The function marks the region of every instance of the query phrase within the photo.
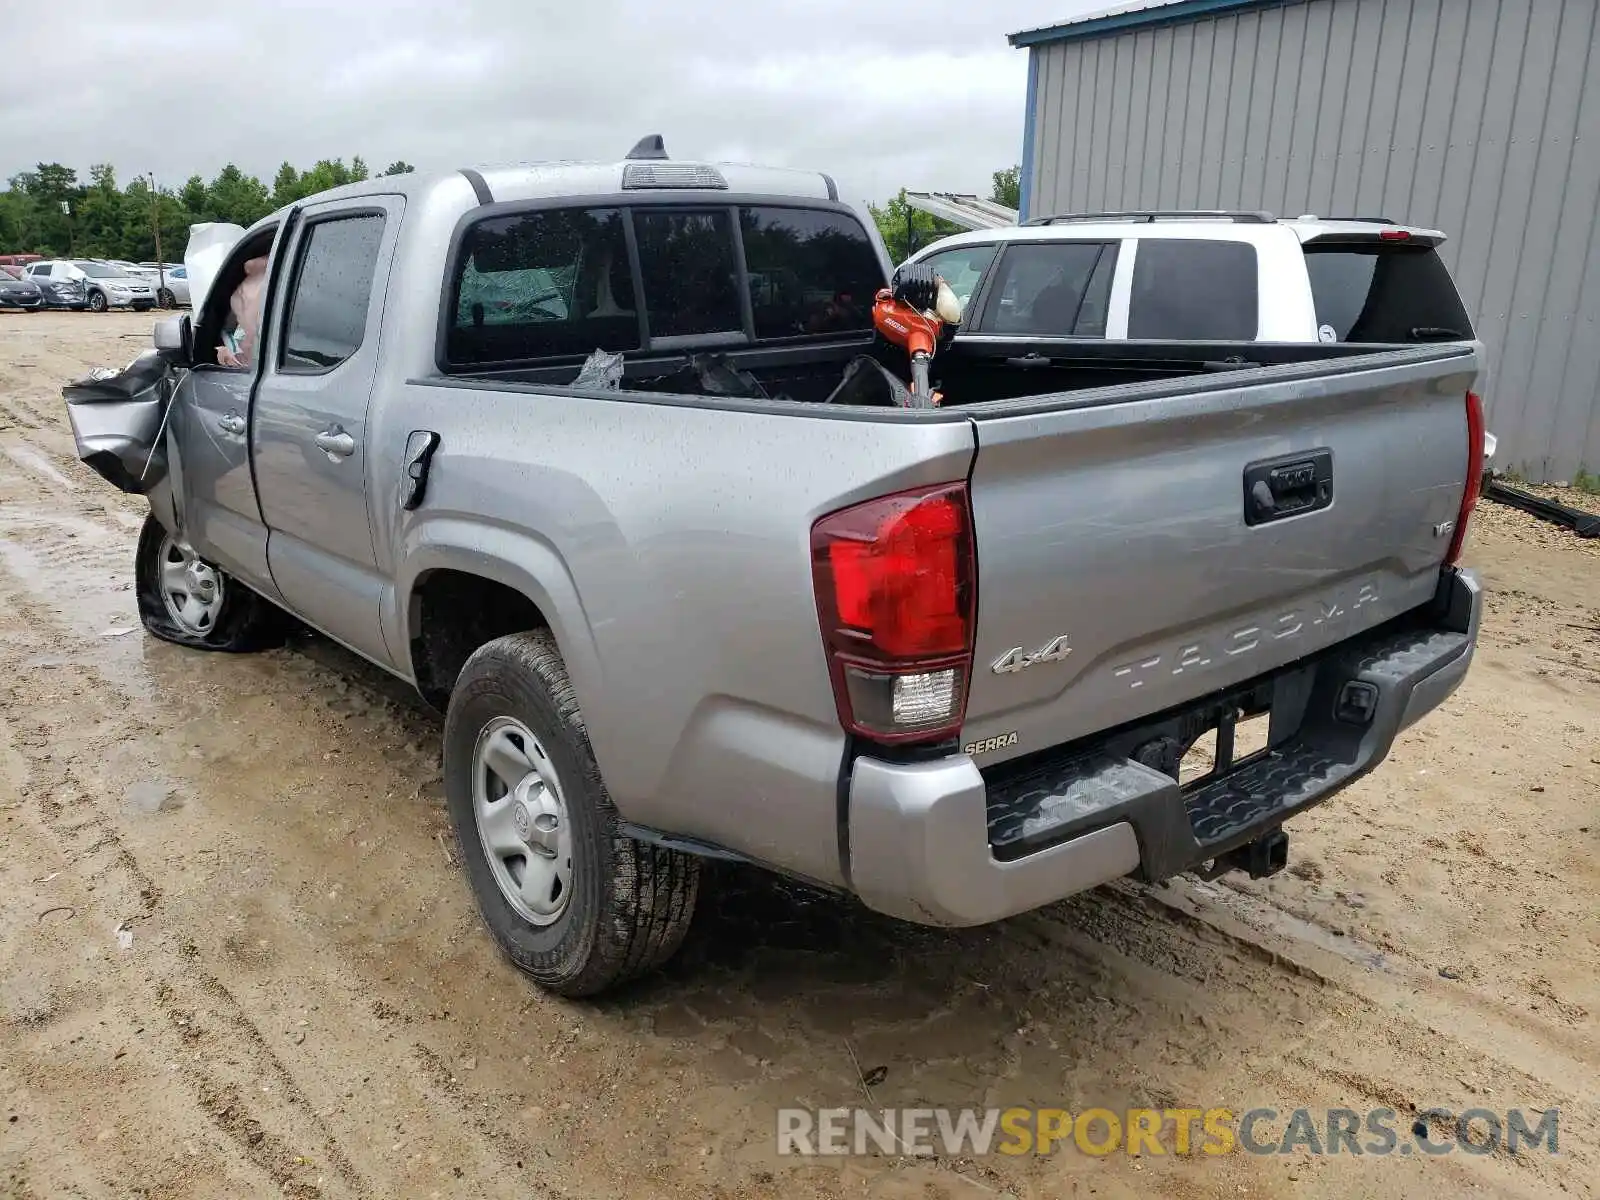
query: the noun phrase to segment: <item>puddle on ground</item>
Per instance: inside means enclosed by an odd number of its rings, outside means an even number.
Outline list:
[[[1297,941],[1307,943],[1371,970],[1392,973],[1386,957],[1382,952],[1348,935],[1337,934],[1322,926],[1294,915],[1272,904],[1222,886],[1202,880],[1194,880],[1189,883],[1190,890],[1195,894],[1230,909],[1256,926]]]
[[[124,801],[129,810],[144,815],[152,815],[181,808],[183,803],[172,784],[156,781],[139,781],[128,786],[124,791]]]

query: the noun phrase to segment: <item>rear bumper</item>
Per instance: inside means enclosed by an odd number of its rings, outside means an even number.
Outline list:
[[[849,792],[850,886],[870,908],[919,923],[950,926],[983,924],[1058,900],[1126,875],[1155,881],[1202,865],[1279,827],[1286,819],[1334,795],[1381,763],[1399,732],[1442,703],[1460,685],[1473,657],[1482,613],[1482,588],[1470,571],[1447,571],[1435,602],[1410,618],[1353,638],[1306,662],[1184,711],[983,773],[966,754],[921,764],[895,764],[863,757],[855,762]],[[1205,720],[1221,708],[1268,699],[1273,713],[1270,751],[1184,792],[1171,775],[1146,764],[1148,747],[1175,728]],[[1350,683],[1369,685],[1376,700],[1364,722],[1335,715],[1340,692]]]

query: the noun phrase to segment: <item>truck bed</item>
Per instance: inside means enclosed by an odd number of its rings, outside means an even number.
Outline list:
[[[973,336],[960,339],[937,356],[932,374],[946,408],[1136,384],[1163,382],[1269,366],[1332,363],[1382,352],[1387,348],[1355,344],[1220,342],[1065,341]],[[853,358],[869,353],[892,372],[903,372],[903,363],[865,339],[718,351],[719,358],[758,379],[768,398],[814,405],[829,402]],[[690,353],[630,357],[624,368],[623,390],[655,393],[700,394],[692,379]],[[452,378],[548,386],[570,386],[581,368],[575,364],[456,375]]]

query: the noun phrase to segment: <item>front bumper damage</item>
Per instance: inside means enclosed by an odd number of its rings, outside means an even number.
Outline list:
[[[928,763],[898,764],[863,757],[854,763],[849,792],[850,886],[870,908],[919,923],[952,927],[982,924],[1041,906],[1124,876],[1154,881],[1210,865],[1279,828],[1285,820],[1335,795],[1384,761],[1398,733],[1438,706],[1460,685],[1473,657],[1482,615],[1482,587],[1470,571],[1445,569],[1435,601],[1416,612],[1244,686],[1105,735],[981,771],[966,754]],[[1219,713],[1271,705],[1269,749],[1189,788],[1148,764],[1144,748],[1175,730],[1199,729]],[[1346,700],[1353,694],[1365,699],[1361,711],[1353,713]]]

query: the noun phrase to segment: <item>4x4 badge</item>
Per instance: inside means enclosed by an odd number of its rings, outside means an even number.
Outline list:
[[[992,663],[992,672],[1000,675],[1019,672],[1031,666],[1041,663],[1063,662],[1071,653],[1067,635],[1059,635],[1036,652],[1026,653],[1021,646],[1009,650]]]

